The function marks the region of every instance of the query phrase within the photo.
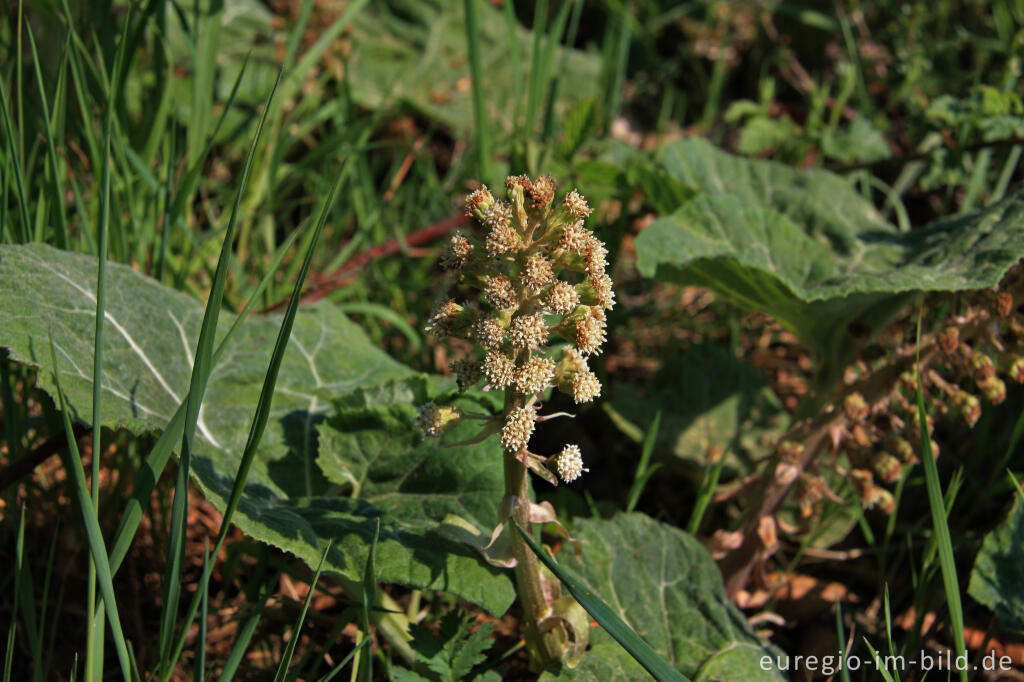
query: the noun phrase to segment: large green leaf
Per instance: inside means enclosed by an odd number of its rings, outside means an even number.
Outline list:
[[[362,104],[371,108],[402,102],[462,133],[473,131],[474,123],[463,3],[440,0],[413,3],[394,0],[373,4],[355,20],[351,35],[352,46],[346,68],[353,95]],[[515,38],[519,46],[520,64],[512,58],[511,40],[503,11],[483,1],[478,6],[482,69],[485,75],[486,113],[488,124],[506,132],[512,132],[517,99],[522,99],[523,112],[531,64],[532,32],[516,26]],[[575,104],[598,92],[601,66],[599,56],[559,46],[554,57],[553,68],[568,85],[556,105],[556,113],[566,115]]]
[[[705,286],[737,305],[773,315],[834,366],[849,357],[850,335],[870,332],[900,308],[914,292],[967,290],[993,286],[1024,253],[1024,195],[1017,193],[975,214],[940,221],[909,232],[899,232],[841,177],[823,170],[800,171],[771,161],[754,161],[721,152],[702,139],[669,144],[660,150],[656,163],[672,176],[702,193],[651,225],[636,240],[638,268],[644,275],[670,281]]]
[[[635,435],[646,433],[657,412],[663,413],[657,443],[659,451],[670,453],[697,471],[703,471],[709,449],[718,446],[727,451],[726,468],[730,474],[747,474],[753,467],[753,459],[771,448],[775,438],[787,425],[788,417],[778,399],[756,369],[738,360],[719,347],[705,343],[668,360],[648,386],[625,384],[614,386],[611,401],[617,417],[636,427]]]
[[[972,571],[968,591],[972,597],[992,610],[999,617],[1002,628],[1024,634],[1024,503],[1020,497],[1016,497],[1014,505],[1007,519],[986,536]]]
[[[651,646],[691,680],[778,680],[786,678],[770,664],[762,667],[762,656],[774,661],[777,652],[754,633],[739,610],[727,599],[718,567],[698,541],[681,530],[638,513],[619,515],[610,520],[578,520],[572,533],[582,543],[583,553],[577,556],[568,545],[558,555],[559,563],[581,579]],[[633,666],[609,644],[612,638],[601,630],[592,631],[593,646],[575,670],[560,667],[546,674],[542,679],[645,679],[639,666]],[[606,677],[607,671],[621,669],[616,677]]]
[[[484,530],[495,522],[502,491],[500,466],[487,468],[486,461],[501,462],[496,444],[438,451],[436,444],[417,445],[409,403],[426,400],[442,388],[378,351],[357,326],[329,304],[301,309],[281,368],[271,418],[234,521],[246,533],[316,564],[329,538],[335,541],[324,568],[358,581],[361,576],[378,515],[383,518],[376,562],[378,579],[421,587],[448,590],[499,614],[512,602],[513,592],[508,576],[480,562],[470,550],[447,539],[435,530],[448,513],[458,513]],[[203,306],[199,302],[120,265],[108,265],[107,332],[104,337],[103,425],[143,433],[164,428],[186,393]],[[52,333],[58,356],[58,370],[73,418],[85,422],[90,415],[95,259],[39,246],[0,246],[0,342],[14,360],[49,370],[48,333]],[[246,320],[211,375],[197,429],[197,451],[192,464],[195,481],[216,506],[222,508],[229,493],[279,325],[279,316],[265,316]],[[335,460],[323,476],[317,465],[317,425],[327,421],[331,445],[369,439],[371,422],[406,444],[405,456],[423,460],[414,472],[388,453],[367,450],[348,466],[363,467],[373,474],[372,499],[350,496],[354,490],[330,485],[337,475]],[[445,488],[446,504],[429,505],[415,486],[426,489],[455,481],[468,483],[465,500],[462,488]],[[381,406],[370,422],[356,420],[351,409]],[[41,371],[38,385],[52,394],[49,371]],[[472,433],[468,425],[454,431],[452,437]],[[481,463],[468,469],[459,460]]]

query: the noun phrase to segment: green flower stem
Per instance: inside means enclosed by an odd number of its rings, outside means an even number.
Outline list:
[[[522,609],[525,622],[525,640],[531,663],[530,668],[537,672],[562,659],[568,645],[568,638],[563,626],[559,625],[542,633],[537,623],[547,615],[550,609],[543,587],[540,564],[536,556],[530,549],[513,524],[509,524],[508,530],[513,554],[516,560],[515,572],[517,593]],[[529,513],[530,497],[528,471],[516,453],[504,452],[505,491],[507,495],[514,496],[519,500],[512,517],[527,533],[531,533]],[[505,415],[518,406],[510,391],[506,397]]]

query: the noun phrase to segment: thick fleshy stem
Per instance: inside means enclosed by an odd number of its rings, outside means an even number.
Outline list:
[[[525,640],[530,659],[530,668],[538,673],[552,663],[561,660],[568,645],[568,637],[562,624],[541,633],[538,625],[550,612],[540,565],[536,556],[513,526],[509,524],[508,530],[512,551],[517,563],[514,570],[517,589],[525,623]],[[513,513],[513,520],[528,533],[533,533],[530,521],[530,489],[527,469],[520,458],[523,452],[515,453],[505,451],[504,457],[505,494],[517,497],[518,502]],[[508,391],[505,402],[505,414],[518,407],[521,400]]]

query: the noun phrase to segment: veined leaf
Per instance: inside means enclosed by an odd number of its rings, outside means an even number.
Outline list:
[[[621,514],[610,520],[577,520],[574,526],[574,537],[583,544],[583,554],[578,556],[567,546],[558,555],[559,564],[577,576],[610,606],[640,637],[690,680],[780,680],[786,678],[771,666],[766,671],[761,665],[762,656],[770,656],[774,662],[776,651],[755,634],[737,608],[727,599],[718,567],[697,540],[682,531],[638,513]],[[566,679],[642,679],[642,668],[623,663],[625,657],[615,650],[611,636],[598,629],[590,634],[593,645],[576,670],[562,668],[545,673],[543,680]],[[613,677],[605,677],[607,670],[616,670],[623,669]]]
[[[1013,507],[1006,520],[986,536],[971,573],[968,591],[972,597],[995,612],[1003,629],[1020,633],[1024,632],[1024,502],[1016,495]]]
[[[472,552],[433,531],[447,511],[435,518],[404,498],[400,484],[370,501],[338,495],[317,467],[317,425],[336,414],[335,402],[365,405],[426,398],[440,388],[375,348],[359,328],[329,304],[300,310],[282,365],[270,421],[234,521],[248,535],[291,552],[315,567],[329,539],[334,540],[324,568],[360,581],[378,515],[383,516],[376,566],[379,580],[450,591],[499,614],[513,601],[510,578],[478,560]],[[199,302],[124,267],[111,264],[109,268],[104,348],[103,425],[142,433],[163,429],[184,398],[203,309]],[[61,382],[72,418],[86,423],[91,412],[91,372],[95,259],[39,245],[0,247],[0,346],[9,348],[13,360],[50,370],[47,331],[52,331]],[[222,509],[228,496],[281,319],[274,315],[247,319],[213,371],[197,427],[196,454],[192,464],[194,480],[214,504]],[[502,489],[499,464],[496,484],[488,477],[469,504],[482,527],[495,522]],[[473,449],[454,448],[435,460],[452,462],[480,455]],[[411,444],[412,422],[386,423],[397,430],[403,427]],[[39,372],[39,387],[54,391],[46,372]],[[343,434],[350,423],[334,420],[331,427]],[[479,490],[494,491],[488,508]],[[225,314],[220,324],[225,330],[232,320]],[[411,414],[408,406],[389,408]]]
[[[639,432],[646,432],[658,411],[663,414],[657,442],[659,450],[673,454],[690,467],[693,473],[704,471],[709,450],[717,446],[726,451],[726,476],[746,475],[753,469],[752,458],[763,453],[787,426],[788,418],[782,405],[756,369],[738,360],[717,346],[706,344],[692,348],[680,355],[670,358],[648,386],[622,384],[614,387],[611,404],[616,413],[613,418],[619,417],[636,426]]]
[[[898,232],[840,176],[821,170],[799,171],[775,162],[750,160],[720,152],[705,140],[687,140],[662,147],[656,161],[672,176],[702,193],[651,225],[636,239],[637,263],[642,274],[664,280],[707,287],[736,305],[773,315],[821,354],[832,372],[848,355],[851,331],[875,329],[890,318],[915,292],[967,290],[993,286],[1024,253],[1024,194],[1018,193],[969,216],[941,220],[911,232]]]

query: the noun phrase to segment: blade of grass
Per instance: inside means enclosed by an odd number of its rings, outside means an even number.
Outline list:
[[[633,511],[647,482],[659,465],[649,469],[649,463],[660,427],[660,423],[662,414],[660,409],[656,414],[654,419],[645,436],[641,452],[641,457],[636,469],[633,482],[629,492],[625,511],[628,513]]]
[[[100,215],[98,226],[97,276],[95,298],[94,350],[92,384],[92,436],[91,479],[92,485],[90,498],[94,521],[98,524],[100,465],[102,451],[102,437],[101,418],[103,375],[103,335],[106,312],[106,268],[108,256],[109,227],[111,215],[111,140],[114,122],[115,93],[107,91],[100,193]],[[102,679],[103,671],[104,635],[103,621],[101,613],[102,605],[97,603],[96,588],[98,561],[94,558],[90,561],[88,575],[87,613],[91,618],[87,631],[86,682]],[[124,47],[123,42],[116,54],[113,67],[115,81],[123,67]],[[124,647],[123,634],[120,639],[118,654],[127,679],[127,651],[120,651]],[[106,565],[107,581],[111,580],[107,554],[105,550],[102,559]],[[106,605],[107,612],[116,615],[116,601]],[[103,590],[107,598],[112,598],[112,588],[108,595],[104,586]],[[127,31],[128,22],[124,23],[123,32]],[[108,616],[113,629],[114,620]]]
[[[377,517],[373,536],[363,578],[361,621],[363,632],[364,641],[371,641],[372,634],[370,628],[370,613],[375,603],[375,595],[377,588],[375,577],[375,555],[381,527],[381,518]],[[359,669],[361,678],[368,682],[373,679],[372,658],[372,648],[367,648],[365,655],[361,655]]]
[[[476,131],[478,159],[480,177],[490,181],[490,135],[484,101],[484,77],[481,64],[480,45],[480,35],[476,4],[479,0],[464,0],[466,31],[472,83],[474,115]]]
[[[16,542],[16,549],[13,598],[12,615],[9,622],[6,648],[4,660],[3,682],[10,682],[12,671],[14,646],[17,628],[17,613],[19,605],[20,581],[22,577],[24,533],[25,509],[22,505]]]
[[[723,452],[711,466],[701,485],[687,529],[691,535],[696,535],[699,530],[708,506],[713,497],[725,463],[725,453]]]
[[[340,662],[330,671],[318,680],[318,682],[329,682],[359,653],[370,643],[371,639],[364,639]]]
[[[199,587],[202,595],[200,611],[199,630],[197,641],[197,650],[194,677],[197,682],[204,682],[205,676],[206,646],[208,606],[209,590],[209,583],[205,582]],[[207,572],[210,562],[209,543],[206,537],[204,541],[203,566],[203,573]]]
[[[841,603],[837,600],[835,603],[836,609],[836,623],[837,641],[840,647],[845,647],[846,638],[843,624]],[[846,665],[844,665],[848,653],[840,650],[840,657],[839,672],[841,682],[850,682],[849,672]]]
[[[875,665],[875,669],[882,677],[887,682],[895,682],[887,667],[876,650],[865,637],[864,640],[865,643],[872,655]]]
[[[686,677],[673,667],[658,654],[601,599],[561,567],[514,521],[516,529],[547,569],[554,573],[577,601],[605,630],[659,682],[669,680],[676,682],[687,681]]]
[[[36,43],[30,25],[27,31],[30,47],[33,58],[33,63],[39,97],[42,108],[47,155],[51,168],[51,193],[56,200],[55,205],[59,220],[59,229],[55,230],[57,238],[58,247],[67,249],[67,226],[63,203],[61,199],[64,195],[63,186],[61,182],[61,171],[54,139],[50,112],[46,97]]]
[[[160,662],[167,663],[170,657],[179,598],[187,519],[188,493],[191,457],[199,413],[208,380],[213,368],[213,349],[230,261],[240,206],[269,110],[281,78],[279,73],[269,96],[245,159],[205,312],[194,357],[193,369],[186,404],[178,472],[172,509],[168,562],[165,574],[164,602],[159,635]]]
[[[51,335],[49,340],[53,377],[68,445],[68,460],[65,467],[73,481],[73,487],[85,527],[91,558],[96,570],[96,575],[102,597],[101,601],[105,609],[122,673],[123,679],[131,680],[131,665],[117,609],[108,557],[98,520],[97,512],[85,477],[83,465],[71,424],[57,370],[56,352]]]
[[[332,542],[329,541],[323,552],[314,574],[301,610],[276,671],[274,682],[285,682],[294,652],[300,638],[301,632],[308,609],[313,597],[326,557],[332,546]]]
[[[217,556],[230,528],[231,521],[240,501],[245,484],[259,444],[268,421],[277,379],[299,306],[301,290],[308,273],[321,236],[345,176],[345,166],[343,166],[331,191],[321,206],[313,238],[306,252],[301,270],[294,287],[292,296],[286,309],[261,391],[245,447],[244,447],[229,499],[225,508],[217,538],[214,544],[213,556]],[[197,605],[198,591],[189,607],[179,639],[171,660],[176,661],[184,646],[185,636],[195,616]],[[204,585],[209,580],[209,571],[204,571],[201,580]],[[170,667],[163,671],[169,675]]]
[[[251,640],[261,619],[267,603],[269,592],[265,591],[258,607],[246,620],[240,629],[219,678],[219,682],[230,682],[235,679],[236,672],[245,654]],[[268,583],[273,584],[277,580]]]
[[[919,361],[920,350],[921,315],[919,312],[917,324],[917,397],[918,419],[922,450],[921,457],[923,461],[928,498],[932,517],[934,533],[938,544],[940,565],[951,626],[957,657],[966,656],[962,605],[953,549],[947,521],[947,513],[928,431]],[[959,670],[959,679],[963,682],[967,682],[967,670]]]
[[[17,203],[20,221],[20,242],[29,242],[30,224],[24,179],[20,159],[14,150],[17,150],[8,95],[2,79],[0,79],[0,106],[8,148],[11,152],[8,171],[14,177]]]

